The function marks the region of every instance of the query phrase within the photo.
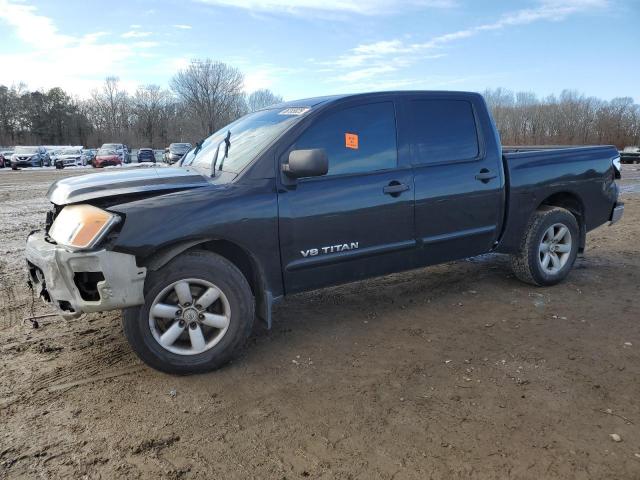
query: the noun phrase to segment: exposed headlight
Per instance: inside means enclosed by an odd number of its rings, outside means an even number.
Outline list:
[[[53,223],[49,231],[49,236],[57,243],[75,249],[89,249],[96,245],[112,227],[120,221],[120,217],[116,215],[96,207],[89,205],[71,205],[63,208]]]

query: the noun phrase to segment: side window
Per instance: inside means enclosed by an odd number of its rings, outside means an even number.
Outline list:
[[[347,108],[330,113],[314,122],[298,139],[292,149],[305,149],[324,148],[329,160],[329,169],[327,175],[334,175],[372,171],[395,168],[397,164],[395,114],[393,102],[381,102]]]
[[[413,163],[426,164],[440,162],[474,159],[478,154],[479,149],[476,125],[472,107],[469,102],[461,100],[416,100],[409,103],[407,125],[413,160]]]

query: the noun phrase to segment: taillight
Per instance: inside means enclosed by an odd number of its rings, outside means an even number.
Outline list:
[[[614,168],[614,179],[621,179],[621,161],[620,156],[618,156],[614,158],[613,157],[612,164]]]

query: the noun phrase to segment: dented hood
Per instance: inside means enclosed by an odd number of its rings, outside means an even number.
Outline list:
[[[186,168],[126,168],[117,171],[91,174],[66,178],[57,181],[51,185],[47,194],[48,200],[57,205],[62,205],[115,196],[167,190],[178,190],[201,187],[209,184],[208,179],[195,170]]]

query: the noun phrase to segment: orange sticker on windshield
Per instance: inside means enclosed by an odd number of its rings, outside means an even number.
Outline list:
[[[357,134],[347,133],[345,133],[345,147],[347,148],[354,149],[358,149],[359,147],[359,139]]]

